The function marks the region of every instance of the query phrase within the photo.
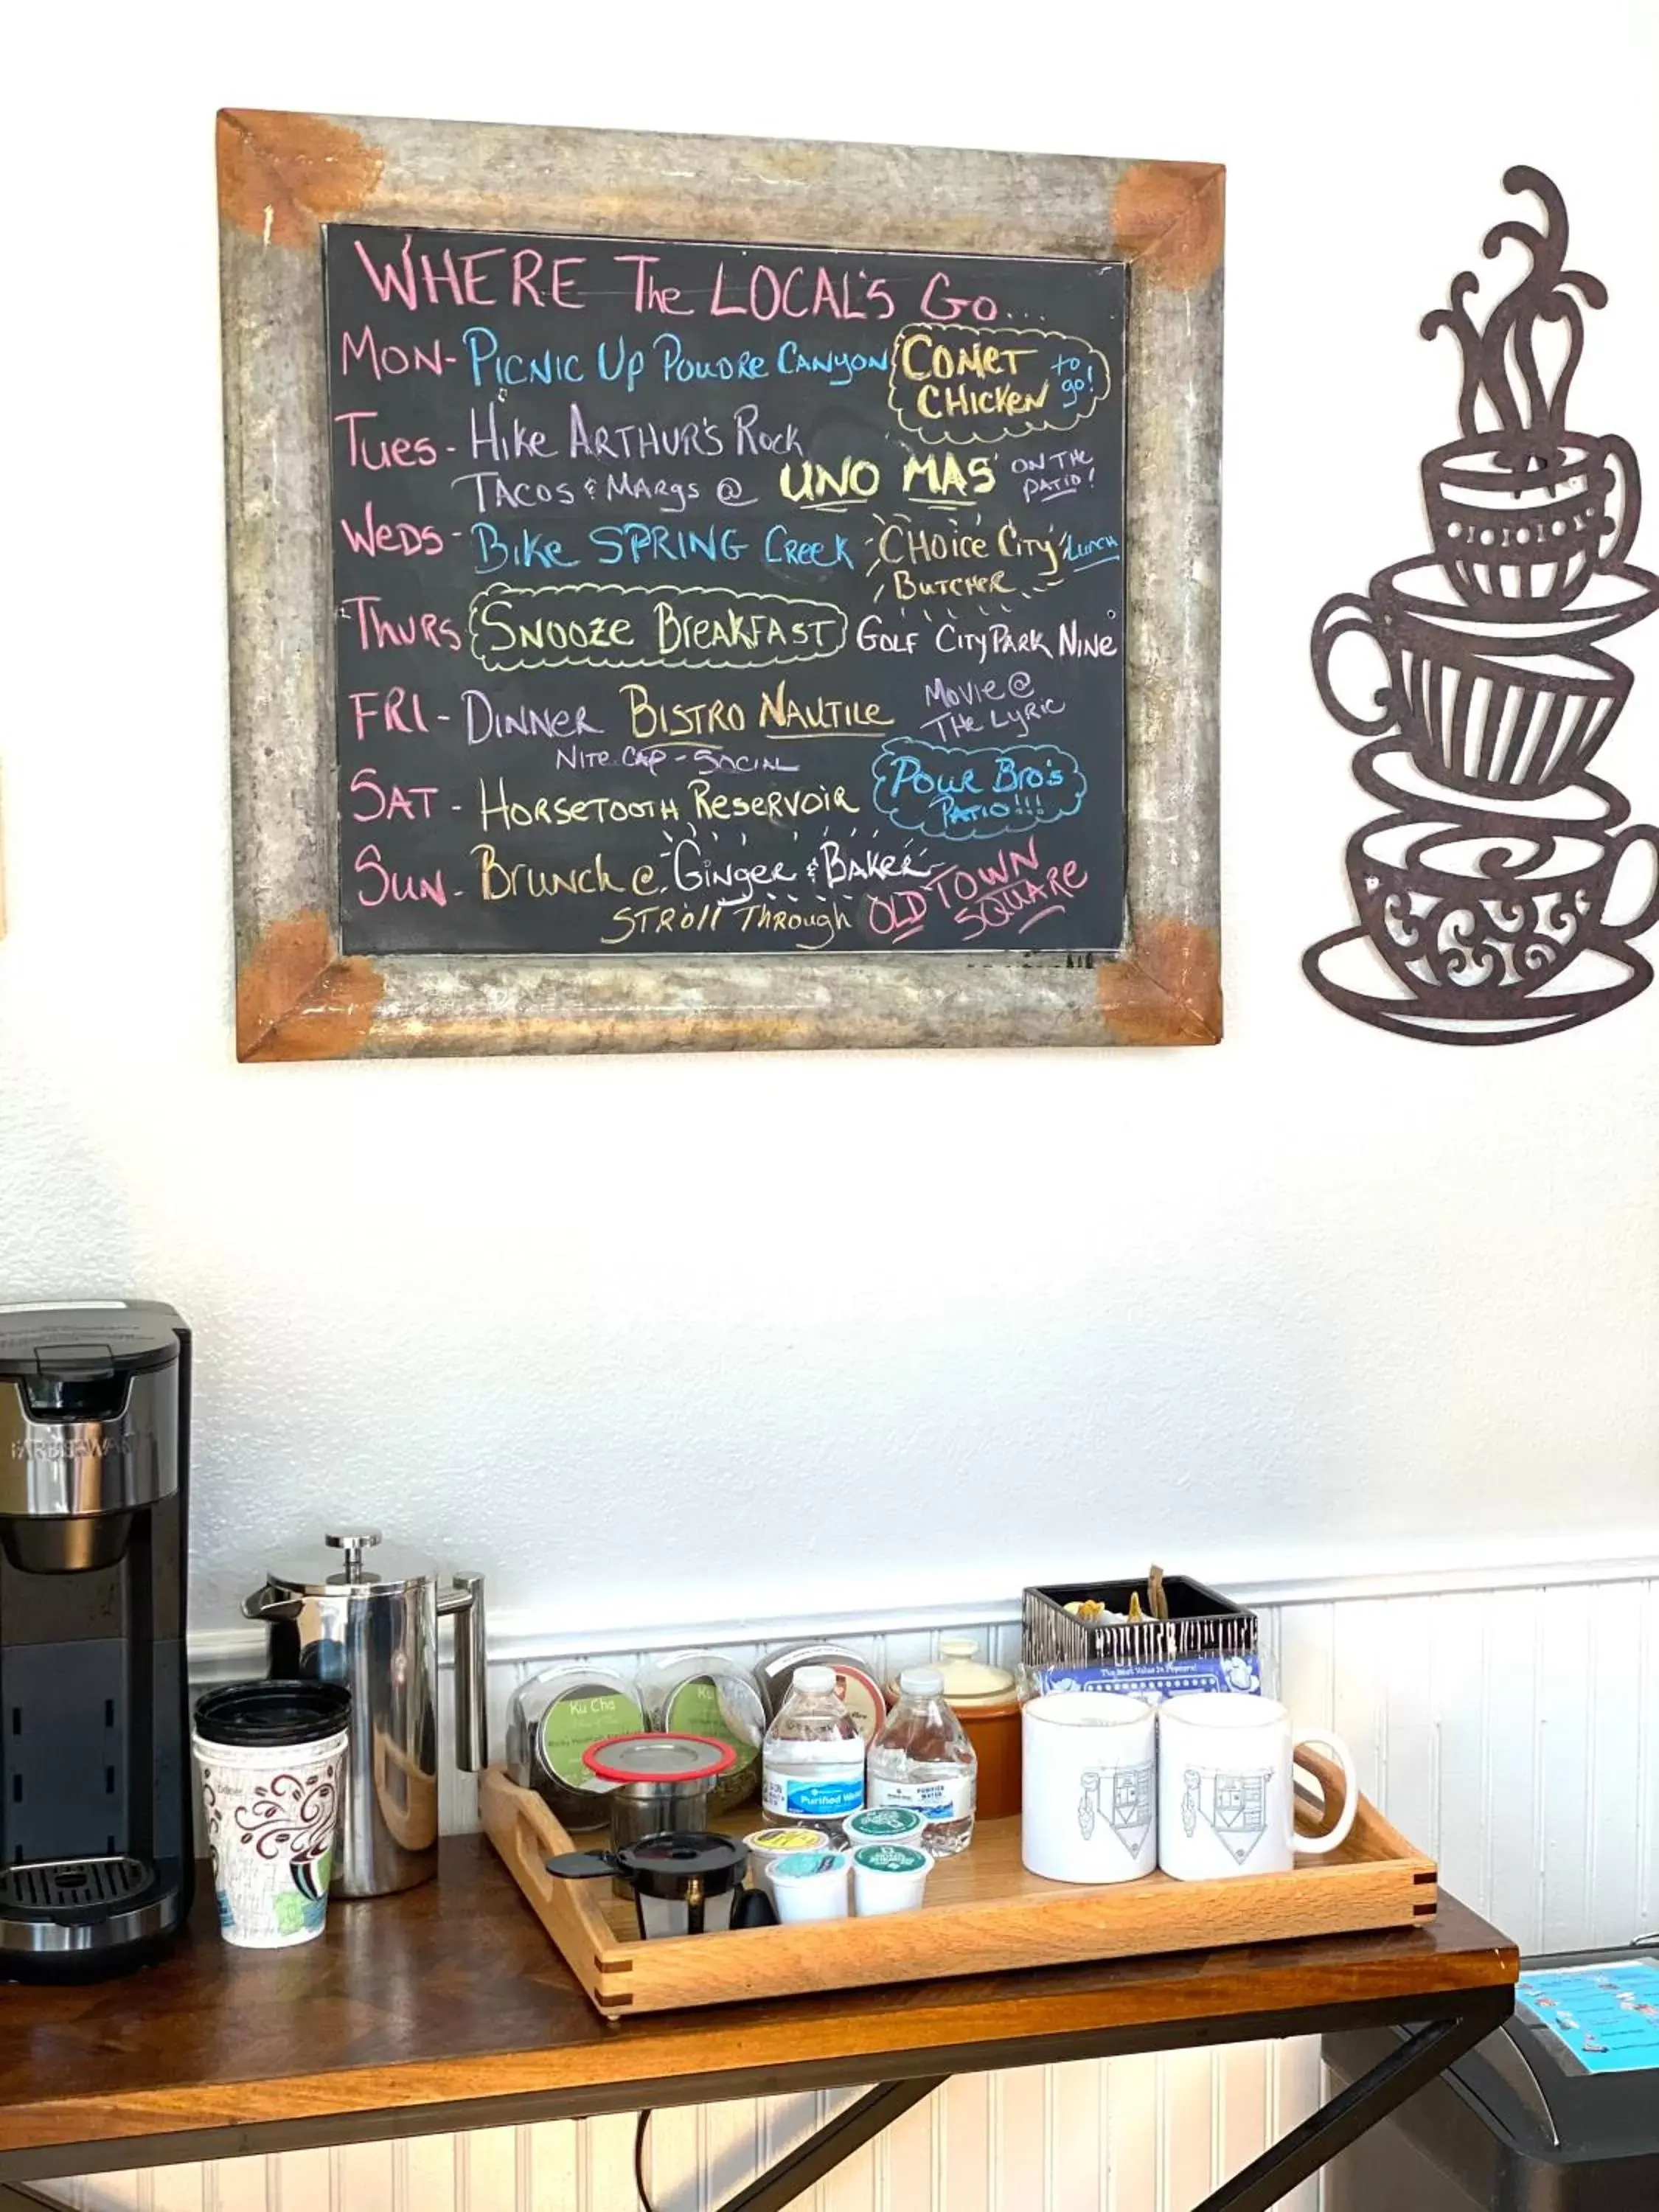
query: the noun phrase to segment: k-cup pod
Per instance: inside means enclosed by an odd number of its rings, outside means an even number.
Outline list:
[[[846,1817],[842,1824],[850,1847],[866,1844],[911,1844],[919,1848],[927,1825],[926,1816],[914,1808],[893,1806],[868,1808]]]
[[[325,1923],[348,1737],[350,1693],[341,1685],[313,1680],[259,1680],[228,1685],[205,1693],[196,1707],[192,1748],[199,1772],[222,1934],[228,1942],[246,1948],[287,1948],[320,1936]]]
[[[843,1850],[830,1849],[789,1853],[772,1862],[769,1876],[779,1918],[785,1924],[843,1919],[848,1916],[848,1854]]]
[[[777,1859],[792,1855],[828,1849],[829,1838],[823,1831],[807,1826],[784,1826],[756,1830],[743,1839],[748,1856],[748,1869],[752,1885],[769,1897],[774,1897],[769,1870]]]
[[[855,1912],[860,1918],[915,1910],[923,1904],[927,1880],[933,1861],[927,1851],[906,1844],[878,1843],[863,1844],[852,1853],[852,1879]]]

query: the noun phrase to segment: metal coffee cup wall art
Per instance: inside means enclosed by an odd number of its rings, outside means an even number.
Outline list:
[[[1498,222],[1482,242],[1488,259],[1518,244],[1530,266],[1478,324],[1470,304],[1480,282],[1466,270],[1420,328],[1427,340],[1449,331],[1463,357],[1458,439],[1425,454],[1420,468],[1430,550],[1382,568],[1364,593],[1339,592],[1321,609],[1312,629],[1312,669],[1324,707],[1344,728],[1367,739],[1353,760],[1356,780],[1389,810],[1355,833],[1346,857],[1357,923],[1310,947],[1302,963],[1310,983],[1353,1018],[1434,1043],[1510,1044],[1584,1024],[1629,1001],[1653,981],[1653,968],[1632,942],[1659,921],[1659,830],[1629,823],[1630,802],[1592,768],[1626,707],[1632,674],[1602,647],[1659,605],[1659,578],[1628,561],[1642,505],[1637,457],[1624,438],[1571,428],[1566,408],[1584,343],[1584,308],[1606,306],[1606,286],[1566,264],[1568,220],[1561,191],[1539,170],[1516,166],[1504,175],[1505,190],[1534,196],[1543,221]],[[1368,709],[1338,689],[1331,663],[1339,643],[1360,635],[1380,657],[1387,676]]]

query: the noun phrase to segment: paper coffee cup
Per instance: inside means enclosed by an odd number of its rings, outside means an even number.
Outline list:
[[[817,1922],[848,1917],[848,1855],[842,1850],[833,1849],[792,1853],[773,1861],[769,1872],[779,1919],[783,1923]]]
[[[927,1851],[903,1844],[879,1843],[862,1844],[853,1855],[852,1876],[856,1916],[865,1917],[913,1910],[921,1907],[933,1861]]]
[[[199,1773],[222,1934],[233,1945],[258,1948],[284,1948],[310,1941],[324,1929],[348,1735],[350,1695],[342,1686],[325,1682],[261,1680],[228,1685],[204,1694],[196,1709],[192,1749]]]

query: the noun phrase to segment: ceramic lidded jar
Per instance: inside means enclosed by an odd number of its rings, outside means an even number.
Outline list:
[[[977,1761],[977,1817],[981,1820],[1014,1816],[1021,1811],[1022,1741],[1021,1708],[1012,1673],[980,1660],[976,1643],[968,1636],[948,1636],[941,1638],[939,1663],[945,1699],[957,1715],[975,1750]]]

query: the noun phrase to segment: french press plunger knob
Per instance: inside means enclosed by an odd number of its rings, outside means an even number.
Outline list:
[[[344,1551],[343,1579],[356,1583],[363,1578],[363,1549],[379,1545],[381,1540],[381,1532],[378,1528],[361,1528],[355,1530],[325,1533],[324,1541],[326,1546]]]

